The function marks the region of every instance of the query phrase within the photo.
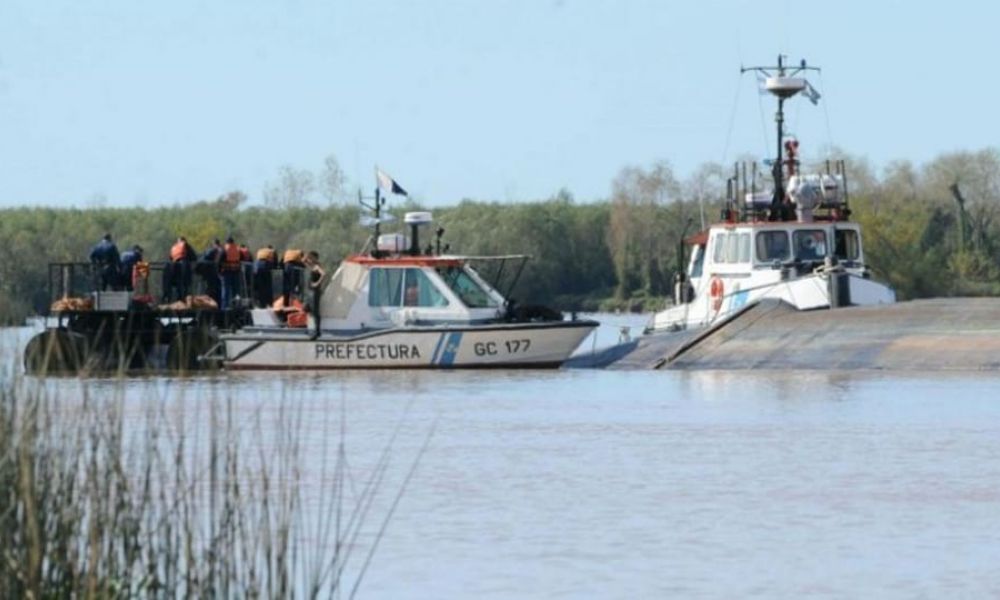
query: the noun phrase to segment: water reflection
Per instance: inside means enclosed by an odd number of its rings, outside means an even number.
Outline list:
[[[932,375],[834,372],[702,372],[502,371],[373,371],[279,374],[231,374],[183,379],[137,378],[126,381],[64,379],[47,383],[68,394],[83,384],[95,393],[120,394],[136,414],[153,402],[195,431],[206,425],[213,401],[230,407],[244,428],[247,451],[270,448],[268,424],[293,418],[308,459],[301,484],[309,506],[320,503],[326,462],[342,429],[359,482],[374,466],[387,440],[399,434],[394,453],[402,467],[417,451],[431,425],[437,424],[434,439],[371,567],[362,595],[378,598],[725,597],[759,596],[880,597],[988,596],[1000,589],[1000,574],[990,558],[1000,551],[1000,378],[973,374]]]

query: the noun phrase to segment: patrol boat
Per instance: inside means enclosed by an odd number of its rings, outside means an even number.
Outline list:
[[[860,225],[851,221],[845,162],[829,162],[817,173],[802,173],[799,158],[799,141],[784,136],[784,102],[801,93],[815,104],[820,95],[801,74],[817,68],[801,64],[790,68],[779,55],[776,67],[748,67],[741,70],[760,73],[765,90],[777,98],[777,159],[770,163],[773,184],[767,188],[755,164],[737,164],[727,183],[727,198],[721,221],[684,241],[692,248],[686,271],[681,264],[674,282],[673,305],[653,316],[645,332],[677,331],[712,326],[738,313],[745,307],[764,299],[778,299],[802,311],[853,305],[887,304],[895,302],[895,292],[888,286],[873,279],[865,260]]]
[[[327,284],[320,283],[321,294],[318,303],[320,327],[315,329],[315,314],[309,314],[307,327],[297,328],[280,321],[278,312],[268,309],[252,310],[253,325],[221,336],[222,362],[226,369],[279,369],[438,368],[557,368],[599,324],[591,320],[564,320],[560,312],[542,307],[518,307],[496,288],[505,265],[514,264],[518,275],[529,257],[522,255],[479,257],[442,254],[419,249],[419,228],[432,222],[431,212],[408,212],[403,219],[411,228],[411,238],[401,234],[379,235],[376,211],[374,249],[344,259]],[[497,263],[498,279],[491,283],[470,264],[483,260]],[[438,228],[438,250],[443,229]]]

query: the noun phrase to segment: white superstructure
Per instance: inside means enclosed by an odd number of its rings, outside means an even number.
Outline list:
[[[784,135],[783,103],[802,92],[815,104],[820,94],[799,73],[816,69],[803,63],[789,68],[780,56],[776,67],[746,67],[763,75],[764,88],[777,98],[777,160],[769,161],[771,185],[755,165],[738,164],[727,185],[727,204],[722,212],[723,220],[687,240],[692,252],[685,272],[675,280],[673,305],[653,315],[646,332],[673,331],[709,326],[762,299],[780,299],[801,310],[893,303],[896,295],[889,286],[872,280],[864,255],[861,230],[857,223],[850,222],[846,169],[843,161],[830,163],[819,173],[801,173],[798,141]]]
[[[801,310],[807,310],[837,306],[893,303],[896,295],[890,287],[871,279],[871,274],[865,263],[860,228],[855,222],[775,222],[719,223],[691,239],[691,256],[687,269],[687,282],[680,282],[675,305],[655,314],[648,327],[649,331],[678,330],[707,326],[734,313],[747,305],[765,298],[780,299]]]

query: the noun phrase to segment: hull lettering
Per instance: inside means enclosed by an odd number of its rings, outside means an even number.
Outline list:
[[[314,359],[359,360],[391,360],[420,359],[421,355],[418,346],[409,344],[374,344],[327,342],[325,343],[316,343],[314,350]]]

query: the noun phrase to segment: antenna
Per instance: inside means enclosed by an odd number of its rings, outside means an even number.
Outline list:
[[[783,159],[784,115],[783,106],[785,101],[802,92],[815,104],[820,97],[805,78],[797,75],[809,71],[820,72],[820,68],[807,65],[806,60],[802,59],[798,66],[792,67],[785,64],[786,56],[778,54],[776,66],[761,66],[741,67],[741,74],[751,71],[763,74],[765,90],[775,96],[779,102],[776,115],[777,131],[777,158],[772,164],[772,171],[775,183],[769,220],[785,220],[787,210],[782,169],[784,163]]]
[[[380,235],[381,214],[381,207],[384,203],[384,199],[381,198],[378,186],[377,185],[374,191],[374,196],[364,196],[360,187],[358,189],[358,204],[363,207],[373,212],[371,220],[366,222],[371,224],[373,228],[374,249],[371,254],[377,258],[379,254],[378,245],[378,239]],[[374,200],[374,204],[367,204],[364,200]]]

